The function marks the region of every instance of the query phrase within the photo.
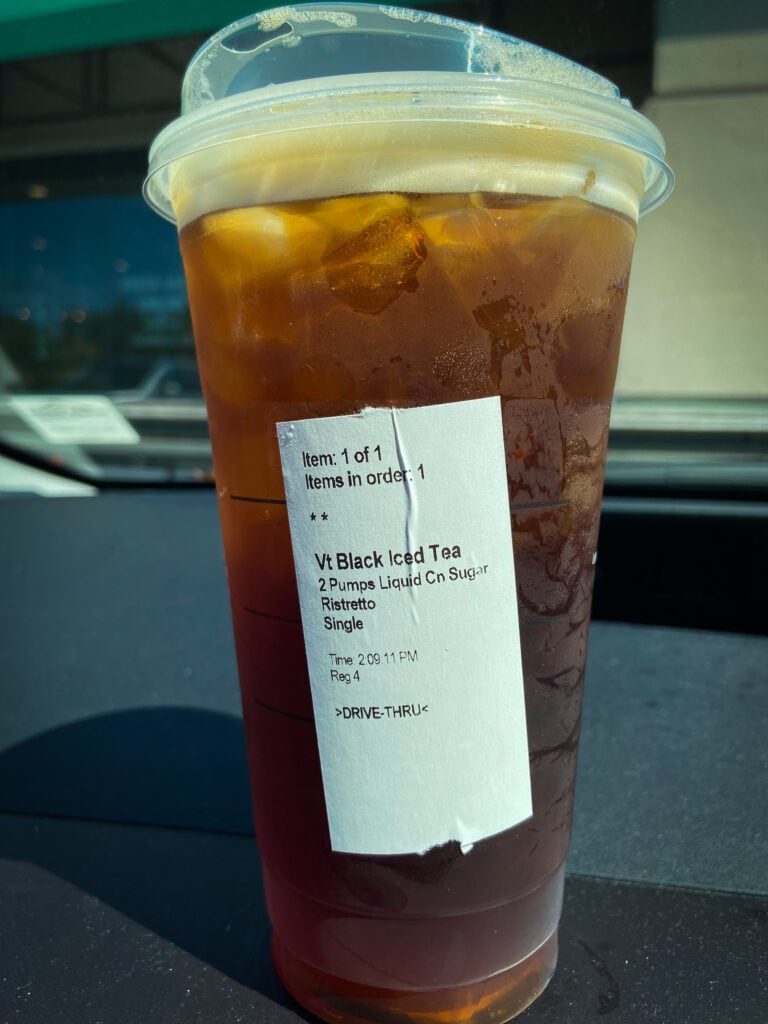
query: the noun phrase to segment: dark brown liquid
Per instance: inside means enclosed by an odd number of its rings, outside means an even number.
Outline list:
[[[329,1020],[408,1016],[426,1020],[506,1019],[536,996],[553,970],[554,939],[541,948],[557,924],[563,862],[569,841],[585,657],[608,421],[635,229],[625,218],[576,198],[547,199],[485,195],[375,195],[225,211],[204,217],[184,228],[181,239],[213,445],[250,757],[257,831],[280,972],[298,999]],[[524,824],[479,843],[466,855],[453,843],[421,855],[374,857],[333,853],[330,846],[275,426],[277,421],[352,413],[367,405],[419,406],[501,394],[518,593],[534,812]]]

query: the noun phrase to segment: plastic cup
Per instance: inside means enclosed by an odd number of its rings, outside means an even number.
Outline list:
[[[153,144],[145,192],[150,204],[178,225],[208,413],[233,615],[258,838],[278,972],[297,1000],[326,1020],[506,1020],[541,993],[554,969],[573,797],[583,681],[608,421],[638,214],[660,203],[673,187],[660,134],[601,77],[521,41],[446,18],[391,8],[331,4],[284,8],[255,15],[218,32],[194,57],[184,78],[182,115]]]

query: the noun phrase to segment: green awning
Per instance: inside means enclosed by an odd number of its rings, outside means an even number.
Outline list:
[[[279,0],[260,2],[256,0],[0,0],[0,62],[63,52],[145,41],[178,35],[210,32],[257,11],[279,5]],[[418,6],[431,6],[422,2]]]
[[[62,52],[144,41],[169,36],[211,31],[230,22],[271,5],[249,0],[114,0],[0,0],[0,60],[12,60]]]

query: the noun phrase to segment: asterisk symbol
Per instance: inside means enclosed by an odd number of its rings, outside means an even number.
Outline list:
[[[310,520],[313,521],[317,520],[316,519],[316,515],[313,511],[310,516]]]
[[[324,521],[328,519],[328,514],[324,512],[321,517]]]

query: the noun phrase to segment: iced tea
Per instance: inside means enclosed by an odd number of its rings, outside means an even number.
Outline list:
[[[327,1020],[386,1020],[403,1014],[424,1021],[505,1020],[522,1009],[542,990],[554,967],[564,865],[570,832],[582,689],[608,421],[635,231],[633,219],[582,198],[495,194],[406,194],[392,192],[224,209],[198,217],[182,228],[181,242],[212,440],[252,775],[255,816],[279,972],[298,1000]],[[415,855],[375,857],[331,851],[275,422],[354,413],[366,406],[422,406],[490,396],[501,400],[517,582],[534,815],[519,826],[478,843],[467,853],[455,842]]]

